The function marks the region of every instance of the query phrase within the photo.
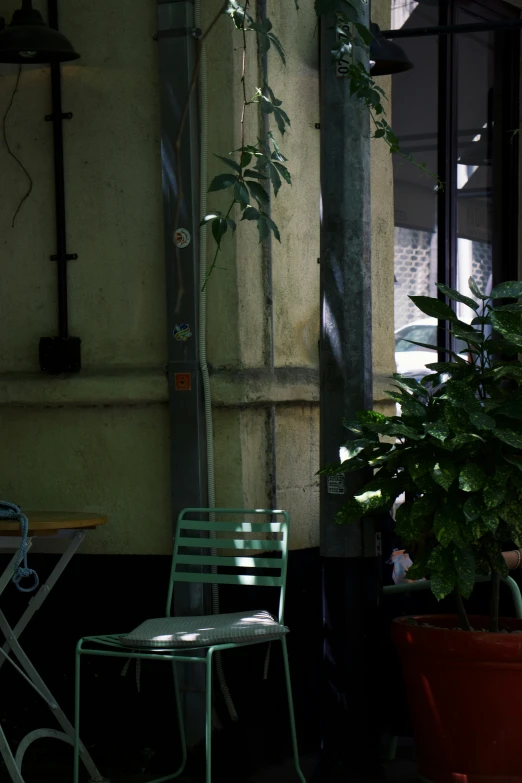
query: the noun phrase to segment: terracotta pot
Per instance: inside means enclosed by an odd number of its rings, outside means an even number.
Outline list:
[[[419,774],[430,783],[522,783],[522,633],[504,633],[466,632],[454,629],[459,625],[456,617],[438,615],[414,617],[419,625],[411,624],[411,618],[400,618],[393,623],[392,632],[401,660],[414,724],[419,756]],[[522,631],[522,620],[501,620],[501,627]],[[473,628],[487,628],[489,621],[485,618],[469,617]],[[423,627],[423,623],[437,627]]]

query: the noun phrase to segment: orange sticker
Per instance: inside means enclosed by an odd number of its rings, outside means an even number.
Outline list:
[[[175,373],[174,377],[175,383],[175,391],[191,391],[191,373]]]

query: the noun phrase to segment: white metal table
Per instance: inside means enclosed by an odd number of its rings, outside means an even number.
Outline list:
[[[7,661],[39,695],[46,702],[62,731],[43,728],[32,731],[26,735],[13,755],[1,724],[0,729],[0,752],[13,783],[23,783],[22,770],[23,757],[31,743],[38,739],[51,737],[74,745],[74,729],[20,644],[19,638],[36,611],[40,608],[87,534],[107,522],[106,516],[74,512],[69,513],[27,512],[29,522],[28,550],[36,537],[64,539],[67,543],[65,550],[48,578],[32,596],[27,607],[13,628],[9,624],[4,614],[0,609],[0,634],[6,639],[0,650],[0,669]],[[0,550],[10,550],[20,546],[20,524],[16,521],[0,520]],[[93,782],[102,783],[104,780],[83,744],[79,754]],[[11,581],[16,559],[16,554],[0,577],[0,597]]]

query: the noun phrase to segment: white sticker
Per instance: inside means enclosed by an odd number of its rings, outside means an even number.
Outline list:
[[[191,241],[191,237],[190,233],[187,229],[183,228],[178,228],[174,233],[174,241],[175,245],[179,248],[184,248],[188,246]]]
[[[345,56],[336,61],[336,76],[339,78],[346,78],[349,72],[349,67],[351,63],[349,57],[351,53],[346,52]],[[350,29],[348,24],[338,19],[336,38],[337,42],[344,41],[348,41],[342,31],[346,31],[350,36]]]
[[[344,474],[339,474],[335,475],[331,475],[327,476],[327,490],[328,494],[345,494],[345,485]]]

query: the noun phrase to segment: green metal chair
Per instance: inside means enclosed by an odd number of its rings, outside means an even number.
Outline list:
[[[279,510],[210,509],[186,508],[178,516],[167,601],[166,617],[147,621],[130,634],[105,635],[81,638],[76,650],[75,705],[74,783],[79,783],[80,677],[81,657],[85,655],[168,661],[172,664],[179,725],[182,757],[180,766],[176,772],[150,782],[159,783],[177,778],[184,770],[187,758],[186,742],[176,665],[192,663],[205,666],[206,682],[206,783],[211,783],[211,728],[212,662],[214,654],[225,650],[278,640],[282,644],[294,763],[300,783],[306,783],[299,761],[286,639],[287,628],[283,625],[287,568],[289,521],[287,512]],[[171,610],[175,582],[274,587],[279,590],[279,609],[277,621],[266,612],[260,611],[213,615],[206,617],[171,617]],[[263,550],[272,556],[252,557],[251,551]],[[261,567],[263,575],[256,573]]]

